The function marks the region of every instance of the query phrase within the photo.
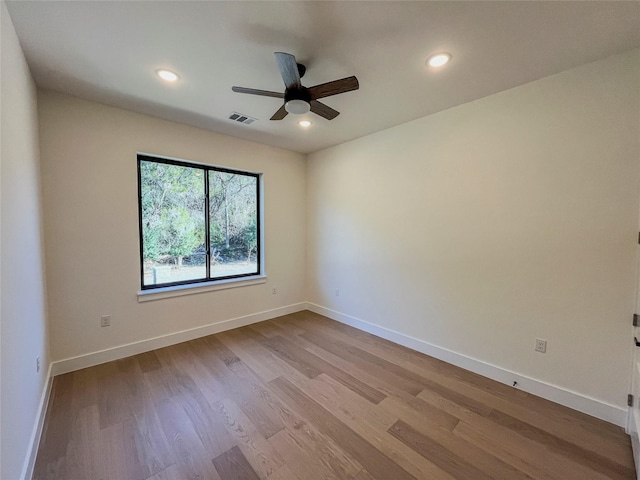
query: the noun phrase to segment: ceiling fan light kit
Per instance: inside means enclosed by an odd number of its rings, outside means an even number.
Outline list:
[[[305,114],[309,112],[311,108],[309,103],[303,100],[299,99],[295,99],[285,102],[285,109],[288,113],[293,114],[300,115]]]
[[[281,52],[274,52],[276,60],[285,85],[284,93],[233,86],[232,90],[237,93],[274,97],[284,99],[284,103],[269,120],[282,120],[289,113],[298,115],[305,114],[310,111],[330,121],[339,115],[338,111],[318,101],[318,99],[359,89],[359,84],[357,78],[353,76],[321,84],[309,88],[302,86],[301,79],[306,71],[306,67],[298,63],[293,55]]]

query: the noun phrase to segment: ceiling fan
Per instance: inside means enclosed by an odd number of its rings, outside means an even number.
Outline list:
[[[307,88],[300,83],[306,71],[306,67],[296,62],[294,55],[281,52],[274,52],[276,60],[286,88],[284,93],[233,86],[233,92],[280,98],[284,99],[284,103],[269,120],[282,120],[288,113],[295,114],[304,114],[310,111],[328,120],[332,120],[339,115],[338,111],[318,101],[318,99],[359,89],[359,83],[355,76],[348,77]]]

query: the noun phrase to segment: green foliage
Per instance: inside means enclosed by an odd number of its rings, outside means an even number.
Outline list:
[[[245,260],[256,245],[250,246],[247,240],[247,233],[253,229],[255,237],[258,211],[256,199],[257,179],[251,176],[233,174],[224,172],[209,171],[211,239],[212,246],[221,251],[224,260]]]
[[[170,261],[175,262],[180,258],[205,251],[205,218],[204,177],[206,173],[202,169],[171,165],[147,161],[141,161],[141,174],[143,239],[143,261],[165,262]],[[209,206],[211,248],[220,254],[220,262],[250,258],[257,245],[257,179],[252,176],[215,171],[209,171]]]
[[[257,228],[255,216],[250,223],[244,228],[243,237],[247,252],[247,260],[249,261],[253,251],[257,245]]]
[[[153,260],[158,261],[168,257],[179,257],[188,255],[196,248],[204,243],[204,182],[202,170],[150,162],[141,162],[143,234],[143,256],[145,261]]]
[[[167,228],[161,232],[162,244],[166,246],[168,255],[176,257],[189,255],[193,250],[203,243],[204,238],[201,231],[202,225],[199,226],[194,220],[187,209],[180,207],[163,213],[162,224]]]
[[[161,254],[159,246],[159,240],[160,230],[153,228],[143,228],[143,255],[144,261],[148,261],[152,259],[158,258]]]

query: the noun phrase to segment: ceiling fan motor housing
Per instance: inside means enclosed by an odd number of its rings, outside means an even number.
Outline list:
[[[292,89],[286,89],[284,96],[285,103],[291,100],[300,100],[304,101],[308,103],[311,101],[311,96],[308,89],[305,86],[300,88]]]

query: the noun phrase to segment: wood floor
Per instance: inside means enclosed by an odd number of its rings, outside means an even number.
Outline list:
[[[35,468],[35,479],[106,479],[129,480],[237,479],[302,480],[332,479],[377,480],[428,479],[436,480],[535,479],[635,479],[630,442],[622,429],[476,375],[309,312],[302,312],[56,377]]]

